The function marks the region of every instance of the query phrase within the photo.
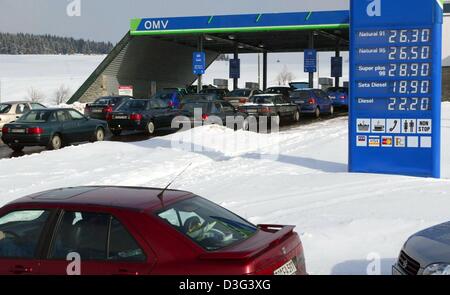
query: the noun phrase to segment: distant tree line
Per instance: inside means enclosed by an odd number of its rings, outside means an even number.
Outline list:
[[[0,33],[0,54],[22,55],[23,54],[73,54],[108,54],[112,49],[114,45],[110,42],[96,42],[88,40],[54,36],[52,35],[38,35],[19,33],[20,34]]]

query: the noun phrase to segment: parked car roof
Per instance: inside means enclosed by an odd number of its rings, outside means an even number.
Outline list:
[[[282,94],[280,93],[261,93],[263,94],[259,94],[252,96],[255,97],[266,97],[270,96],[268,97],[282,96]]]
[[[139,210],[158,210],[163,207],[162,202],[158,197],[163,189],[159,188],[124,187],[125,186],[83,186],[81,187],[72,187],[56,189],[29,195],[19,199],[9,204],[40,204],[63,205],[85,205],[111,207]],[[163,199],[164,205],[168,205],[193,194],[188,192],[168,189],[164,192]]]

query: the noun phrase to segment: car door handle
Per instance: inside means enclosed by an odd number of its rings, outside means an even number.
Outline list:
[[[10,271],[12,273],[17,275],[24,274],[29,274],[33,272],[33,271],[32,267],[30,267],[19,265],[15,265],[17,266],[12,267]]]

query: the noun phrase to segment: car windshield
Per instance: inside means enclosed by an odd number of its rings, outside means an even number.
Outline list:
[[[138,111],[145,110],[146,108],[147,101],[143,100],[129,100],[120,106],[118,110],[121,111]]]
[[[208,105],[209,103],[205,101],[190,101],[188,102],[184,102],[180,107],[181,110],[187,111],[190,113],[194,113],[194,110],[197,109],[201,109],[203,113],[208,113]]]
[[[171,207],[164,209],[164,211],[157,213],[158,217],[164,220],[184,235],[206,250],[211,251],[218,250],[223,248],[246,240],[252,236],[257,232],[257,227],[234,214],[211,202],[199,197],[194,197],[177,203]]]
[[[0,104],[0,114],[4,114],[9,112],[11,108],[11,105],[9,104]]]
[[[32,110],[27,113],[17,120],[16,122],[27,123],[43,123],[48,121],[51,116],[52,112],[53,111],[45,110]]]
[[[251,90],[239,89],[238,90],[234,90],[230,92],[228,96],[231,97],[249,97],[251,92]]]
[[[274,96],[254,96],[253,98],[252,96],[251,102],[257,104],[266,104],[273,103],[274,99]]]

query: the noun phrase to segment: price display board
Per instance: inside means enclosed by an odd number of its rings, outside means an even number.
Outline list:
[[[442,3],[438,0],[351,0],[350,90],[349,139],[349,171],[354,172],[383,173],[430,177],[440,177],[440,127],[441,91]]]

